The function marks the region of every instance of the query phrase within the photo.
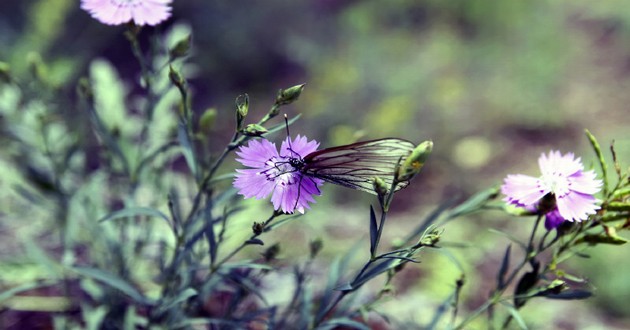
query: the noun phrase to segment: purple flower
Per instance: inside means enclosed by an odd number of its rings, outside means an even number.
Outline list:
[[[91,16],[103,23],[109,25],[118,25],[132,21],[137,25],[155,25],[169,18],[171,14],[171,7],[169,6],[172,0],[81,0],[81,8],[89,12]]]
[[[562,154],[558,151],[550,151],[548,155],[542,154],[538,161],[542,176],[537,178],[521,174],[509,175],[505,178],[504,183],[501,188],[502,193],[507,196],[503,199],[508,203],[537,211],[546,215],[545,225],[548,230],[558,227],[563,221],[580,221],[585,220],[599,209],[598,200],[592,195],[600,191],[602,181],[597,179],[594,171],[585,171],[579,157],[576,159],[572,153]]]
[[[233,184],[245,198],[263,199],[272,194],[271,200],[275,210],[281,210],[286,213],[293,213],[296,209],[299,213],[304,213],[305,208],[310,208],[308,204],[316,202],[312,196],[321,194],[317,186],[322,185],[322,180],[303,175],[296,166],[302,161],[302,157],[317,150],[319,143],[313,140],[309,142],[306,137],[298,136],[291,142],[289,137],[283,142],[279,154],[274,143],[264,139],[250,141],[247,146],[243,146],[236,152],[238,156],[237,161],[251,169],[236,170],[237,174]]]

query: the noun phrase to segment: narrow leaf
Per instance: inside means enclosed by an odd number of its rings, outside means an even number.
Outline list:
[[[117,289],[126,294],[132,298],[137,302],[147,304],[150,302],[137,290],[130,284],[121,278],[113,274],[104,271],[99,269],[84,267],[73,267],[72,269],[78,273],[84,276],[92,278],[102,282],[108,285],[113,288]]]
[[[513,318],[517,323],[520,329],[525,330],[529,329],[528,328],[525,322],[518,311],[517,309],[512,306],[507,304],[502,304],[506,307]]]
[[[599,164],[602,172],[603,184],[603,194],[605,197],[608,193],[608,188],[607,167],[607,163],[606,163],[600,146],[594,135],[591,134],[589,130],[585,130],[585,134],[586,134],[598,158]]]
[[[500,188],[494,187],[479,192],[472,196],[467,200],[458,206],[452,209],[449,215],[450,220],[451,219],[467,214],[480,210],[487,202],[497,197]]]
[[[504,288],[505,286],[505,275],[509,267],[510,263],[511,244],[510,246],[509,244],[506,250],[498,273],[497,274],[497,280],[498,286],[497,286],[499,290]]]
[[[97,221],[102,222],[106,221],[111,220],[142,215],[153,217],[158,217],[163,219],[170,224],[168,216],[161,212],[155,209],[146,207],[132,207],[128,208],[113,212]]]
[[[377,238],[378,234],[378,227],[375,213],[373,208],[370,204],[370,253],[373,257],[375,255],[376,243]]]
[[[178,140],[182,149],[182,153],[191,172],[196,179],[198,176],[197,166],[192,145],[188,135],[186,125],[180,121],[178,125]]]
[[[250,239],[246,241],[245,240],[245,244],[252,245],[264,245],[264,242],[262,240],[255,238],[251,239]]]
[[[553,294],[545,295],[545,298],[551,299],[564,300],[578,300],[590,298],[593,294],[592,292],[585,290],[567,290],[557,294]]]

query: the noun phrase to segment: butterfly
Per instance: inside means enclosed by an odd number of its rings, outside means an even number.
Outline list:
[[[382,179],[387,187],[392,186],[398,166],[411,154],[415,147],[412,142],[397,138],[383,138],[323,149],[302,156],[290,150],[292,155],[287,161],[294,170],[305,176],[320,179],[335,184],[373,194],[377,194],[374,188],[374,178],[378,177]],[[409,183],[408,179],[396,183],[395,191],[405,188]]]

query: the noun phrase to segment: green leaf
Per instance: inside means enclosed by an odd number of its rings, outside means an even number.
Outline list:
[[[519,239],[514,236],[510,234],[496,229],[491,228],[487,230],[493,233],[498,234],[507,238],[511,241],[515,243],[520,246],[523,250],[527,250],[527,248],[526,244],[519,241]]]
[[[132,207],[128,208],[113,212],[97,221],[102,222],[110,220],[137,216],[142,215],[153,217],[158,217],[164,219],[170,226],[170,221],[167,215],[155,209],[146,207]]]
[[[591,134],[589,130],[585,129],[585,133],[595,152],[598,158],[598,159],[602,173],[603,181],[603,193],[605,197],[608,193],[608,188],[607,167],[607,163],[606,163],[600,146],[594,135]]]
[[[127,295],[139,303],[148,305],[152,303],[146,298],[137,290],[130,284],[121,278],[113,274],[104,271],[99,269],[84,267],[74,267],[71,269],[83,276],[89,277],[97,280],[111,287],[119,290]]]
[[[525,330],[529,329],[528,328],[525,322],[516,308],[508,304],[503,304],[507,309],[513,318],[517,323],[520,329]]]
[[[35,282],[23,284],[13,288],[4,291],[0,293],[0,303],[18,294],[32,290],[53,285],[57,283],[57,280],[43,280]]]
[[[164,312],[169,310],[170,309],[174,306],[189,299],[190,298],[195,296],[199,293],[194,289],[189,287],[183,290],[169,301],[163,305],[162,305],[157,309],[161,312]]]
[[[590,298],[594,294],[589,291],[585,290],[566,290],[558,294],[549,294],[544,296],[544,297],[549,299],[566,300],[578,300]]]
[[[486,203],[496,198],[499,192],[499,187],[494,187],[479,192],[472,196],[467,200],[458,206],[452,209],[448,217],[451,219],[458,217],[477,211],[481,210]]]
[[[317,329],[329,329],[346,328],[364,330],[371,330],[368,326],[362,323],[352,320],[348,318],[338,318],[326,322],[320,325]]]
[[[505,286],[505,275],[509,267],[510,263],[510,261],[511,245],[508,245],[503,258],[499,271],[497,274],[497,288],[500,290],[504,288]]]
[[[615,235],[604,235],[592,234],[588,234],[583,237],[577,240],[576,240],[575,244],[586,243],[591,245],[604,244],[617,245],[621,245],[625,244],[629,241],[622,237]]]
[[[373,257],[375,255],[376,243],[377,238],[378,234],[378,227],[375,213],[373,208],[370,204],[370,253]]]
[[[198,173],[197,164],[196,160],[191,141],[190,141],[185,124],[180,121],[178,125],[178,140],[182,149],[182,153],[191,172],[194,178],[198,178]]]

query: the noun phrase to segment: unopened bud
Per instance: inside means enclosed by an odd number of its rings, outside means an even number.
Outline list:
[[[433,146],[433,142],[429,140],[430,141],[425,141],[418,145],[404,161],[402,165],[401,165],[397,174],[397,181],[407,181],[414,177],[421,169],[425,163],[432,151]]]
[[[373,180],[373,184],[374,190],[380,198],[384,197],[388,192],[388,188],[389,188],[383,179],[379,177],[374,177]]]
[[[9,64],[5,62],[1,62],[0,60],[0,82],[9,83],[12,81]]]
[[[192,37],[190,34],[178,41],[169,51],[169,55],[171,60],[182,57],[186,56],[190,50],[191,46]]]
[[[254,223],[252,226],[252,230],[255,235],[261,235],[264,229],[264,223],[254,222]]]
[[[280,245],[277,243],[274,244],[265,250],[266,251],[262,254],[264,259],[268,262],[274,260],[279,253],[280,251]]]
[[[211,130],[216,120],[217,114],[217,110],[213,108],[210,108],[205,111],[201,116],[199,120],[199,131],[203,132],[204,133],[210,133]]]
[[[83,77],[79,79],[76,89],[78,95],[83,98],[87,100],[92,100],[93,98],[93,92],[88,78]]]
[[[302,85],[297,85],[283,90],[279,90],[275,103],[277,105],[286,105],[291,103],[297,100],[301,93],[304,88],[305,84],[300,84]]]
[[[256,124],[248,124],[242,131],[242,133],[248,136],[257,137],[268,132],[268,130],[264,127],[260,125]]]
[[[237,109],[236,113],[237,125],[237,130],[241,130],[243,120],[244,120],[248,113],[249,105],[249,98],[247,94],[242,94],[237,97],[235,101]]]
[[[32,75],[40,82],[45,83],[47,80],[48,68],[44,62],[39,54],[34,52],[32,52],[27,54],[26,58]]]
[[[174,85],[180,89],[183,89],[185,86],[185,81],[184,79],[179,72],[174,69],[173,66],[169,66],[169,78]]]
[[[310,256],[312,260],[321,250],[323,246],[323,242],[322,240],[318,238],[318,239],[311,241],[310,246]]]

